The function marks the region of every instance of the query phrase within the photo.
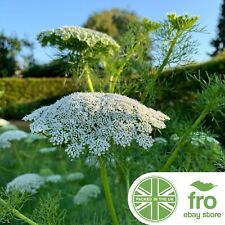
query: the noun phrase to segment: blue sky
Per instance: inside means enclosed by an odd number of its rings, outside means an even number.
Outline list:
[[[41,31],[52,28],[68,25],[82,25],[87,19],[90,14],[105,9],[117,8],[124,9],[136,12],[139,16],[148,18],[155,21],[162,21],[168,12],[175,12],[179,14],[187,13],[200,16],[200,21],[201,25],[206,26],[207,32],[206,34],[199,34],[194,37],[199,41],[199,54],[194,57],[196,60],[200,61],[207,60],[207,52],[211,52],[210,40],[216,36],[216,28],[220,11],[222,0],[78,0],[80,1],[72,0],[16,0],[0,0],[0,30],[2,30],[9,35],[15,35],[21,38],[27,38],[32,41],[35,41],[35,58],[40,62],[46,62],[50,59],[52,54],[51,50],[42,48],[40,46],[35,40],[37,34]]]

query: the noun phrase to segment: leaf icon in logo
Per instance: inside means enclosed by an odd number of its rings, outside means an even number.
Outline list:
[[[191,186],[193,186],[198,189],[198,190],[203,191],[205,192],[210,190],[217,186],[218,185],[215,185],[211,183],[204,183],[200,181],[197,181],[191,184]]]

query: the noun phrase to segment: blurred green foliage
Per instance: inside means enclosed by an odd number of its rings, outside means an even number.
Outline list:
[[[121,35],[125,33],[130,23],[134,22],[138,20],[138,16],[135,13],[123,10],[116,9],[113,9],[109,10],[104,10],[100,12],[96,13],[95,13],[89,17],[87,21],[85,22],[84,27],[99,31],[107,34],[111,36],[117,40]]]
[[[24,47],[28,47],[28,48],[32,49],[32,43],[27,40],[23,39],[19,39],[15,37],[11,37],[7,36],[3,33],[0,33],[0,77],[6,77],[15,75],[16,70],[20,67],[18,62],[17,61],[17,57]],[[35,62],[34,61],[32,54],[31,55],[25,56],[28,65],[29,65]]]
[[[222,3],[221,8],[221,12],[218,23],[217,28],[217,37],[215,38],[211,41],[211,45],[214,47],[214,51],[211,54],[211,56],[214,56],[219,54],[225,50],[225,18],[225,1],[223,0]]]
[[[67,68],[68,66],[66,62],[63,62],[59,60],[54,60],[49,63],[44,64],[40,65],[36,64],[29,67],[22,72],[23,77],[27,78],[28,77],[39,77],[37,78],[43,77],[41,78],[48,77],[63,77],[67,76]]]

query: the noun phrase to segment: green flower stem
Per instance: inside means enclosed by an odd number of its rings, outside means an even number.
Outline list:
[[[156,77],[158,77],[158,75],[160,75],[163,70],[168,63],[170,57],[173,51],[179,37],[181,36],[182,32],[178,31],[177,31],[176,35],[172,42],[171,43],[171,44],[166,56],[165,57],[162,63],[159,68],[158,68],[156,73]]]
[[[104,191],[105,195],[105,197],[107,205],[112,221],[113,225],[119,225],[119,224],[116,213],[113,203],[111,194],[109,185],[107,172],[106,163],[104,158],[100,158],[101,172],[101,177]]]
[[[186,141],[186,137],[197,128],[199,124],[203,121],[208,113],[208,108],[206,107],[202,112],[200,115],[189,129],[185,133],[177,144],[174,150],[170,156],[167,161],[164,165],[161,170],[161,172],[165,172],[170,170],[169,169],[170,167],[177,157],[178,154],[181,150],[184,145],[185,145]]]
[[[125,180],[126,185],[127,193],[128,194],[130,187],[130,173],[129,169],[128,169],[121,164],[119,160],[116,159],[117,164],[121,170]]]
[[[18,163],[20,167],[24,172],[25,170],[25,169],[23,161],[20,156],[20,154],[17,149],[17,147],[15,143],[11,144],[13,145],[13,150]]]
[[[9,205],[8,203],[1,198],[0,199],[0,204],[1,204],[6,207],[10,209],[12,213],[13,214],[18,218],[27,223],[27,224],[34,225],[39,225],[33,221],[21,213],[17,210],[10,206]]]
[[[94,92],[94,89],[92,81],[90,75],[90,71],[88,67],[86,65],[84,69],[84,70],[86,82],[88,86],[90,92]]]
[[[124,69],[129,61],[132,57],[136,50],[137,42],[133,45],[133,47],[130,52],[128,52],[119,68],[117,69],[117,73],[113,76],[110,77],[110,81],[109,90],[110,93],[114,93],[116,88],[116,86],[120,78],[122,73],[124,70]],[[138,42],[140,42],[143,40],[138,40]]]
[[[111,76],[110,79],[109,91],[110,93],[114,93],[115,91],[116,86],[123,71],[125,66],[126,66],[126,64],[128,60],[128,58],[120,67],[118,70],[117,74],[115,76]]]

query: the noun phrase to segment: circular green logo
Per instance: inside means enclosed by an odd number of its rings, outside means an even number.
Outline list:
[[[128,198],[129,207],[134,216],[140,221],[146,224],[150,224],[152,222],[158,222],[163,220],[169,217],[174,211],[176,207],[177,203],[177,195],[176,191],[174,187],[167,179],[160,177],[156,176],[152,176],[152,174],[145,174],[138,178],[132,185],[129,191]]]

